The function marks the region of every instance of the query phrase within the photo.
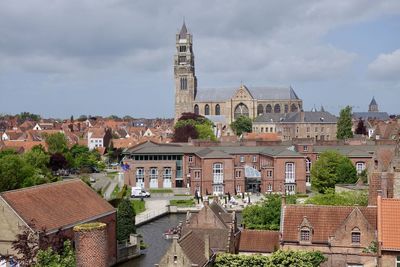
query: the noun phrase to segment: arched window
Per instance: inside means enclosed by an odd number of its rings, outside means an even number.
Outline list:
[[[180,89],[183,90],[187,90],[187,79],[186,77],[182,77],[181,79],[180,77]]]
[[[312,164],[310,159],[308,158],[306,158],[306,182],[307,184],[311,184],[311,168]]]
[[[210,115],[210,108],[208,104],[206,104],[204,110],[204,114],[206,115]]]
[[[275,104],[274,109],[274,113],[280,113],[281,112],[281,108],[279,104]]]
[[[257,108],[257,115],[262,115],[264,112],[264,108],[262,104],[259,104]]]
[[[267,104],[266,107],[266,113],[271,113],[272,111],[272,106],[269,104]]]
[[[220,106],[218,103],[215,107],[215,115],[220,115]]]
[[[249,111],[246,105],[242,103],[238,104],[240,105],[237,105],[234,111],[234,117],[235,121],[238,117],[243,116],[247,116],[248,118],[249,114]]]
[[[297,106],[294,104],[292,104],[291,107],[291,112],[297,112],[298,110]]]
[[[196,104],[194,107],[194,113],[198,115],[199,115],[199,106]]]
[[[356,165],[357,174],[360,174],[365,170],[366,166],[365,162],[357,162]]]
[[[288,104],[285,104],[284,107],[284,112],[287,113],[289,112],[289,108]]]
[[[352,244],[360,244],[361,240],[361,234],[359,228],[355,227],[355,229],[354,227],[351,233],[351,236]]]

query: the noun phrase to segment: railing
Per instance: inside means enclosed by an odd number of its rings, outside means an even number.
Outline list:
[[[135,220],[135,224],[138,225],[144,223],[160,216],[168,213],[169,211],[168,207],[163,207],[156,210],[150,211],[146,212],[146,211],[140,214],[136,215]]]

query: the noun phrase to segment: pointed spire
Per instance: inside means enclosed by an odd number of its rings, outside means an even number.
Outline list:
[[[373,95],[372,101],[371,99],[370,105],[377,105],[376,101]]]
[[[320,110],[321,112],[325,112],[325,110],[322,104]]]
[[[183,20],[183,24],[180,31],[179,36],[180,39],[186,39],[187,31],[188,33],[187,28],[185,22],[185,17]]]

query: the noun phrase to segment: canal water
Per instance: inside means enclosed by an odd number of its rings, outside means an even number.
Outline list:
[[[118,267],[154,267],[154,264],[158,263],[172,242],[172,240],[165,240],[162,235],[164,232],[170,228],[177,226],[180,221],[184,221],[186,214],[170,214],[151,222],[138,227],[136,232],[143,236],[145,242],[149,247],[142,252],[146,253],[138,258],[132,260],[118,265]]]

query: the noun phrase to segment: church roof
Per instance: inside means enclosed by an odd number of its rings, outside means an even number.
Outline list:
[[[353,112],[352,118],[357,119],[361,118],[363,120],[373,119],[384,120],[389,120],[390,118],[387,112]]]
[[[187,28],[184,21],[180,31],[179,36],[180,39],[186,39],[186,37],[188,30],[187,32]]]
[[[377,105],[377,103],[374,97],[373,97],[370,103],[370,107],[372,105]]]
[[[290,100],[298,100],[299,98],[291,86],[288,87],[246,87],[254,98],[260,100]],[[197,90],[196,101],[203,102],[225,102],[233,97],[238,88],[234,87],[230,88],[200,88]]]

